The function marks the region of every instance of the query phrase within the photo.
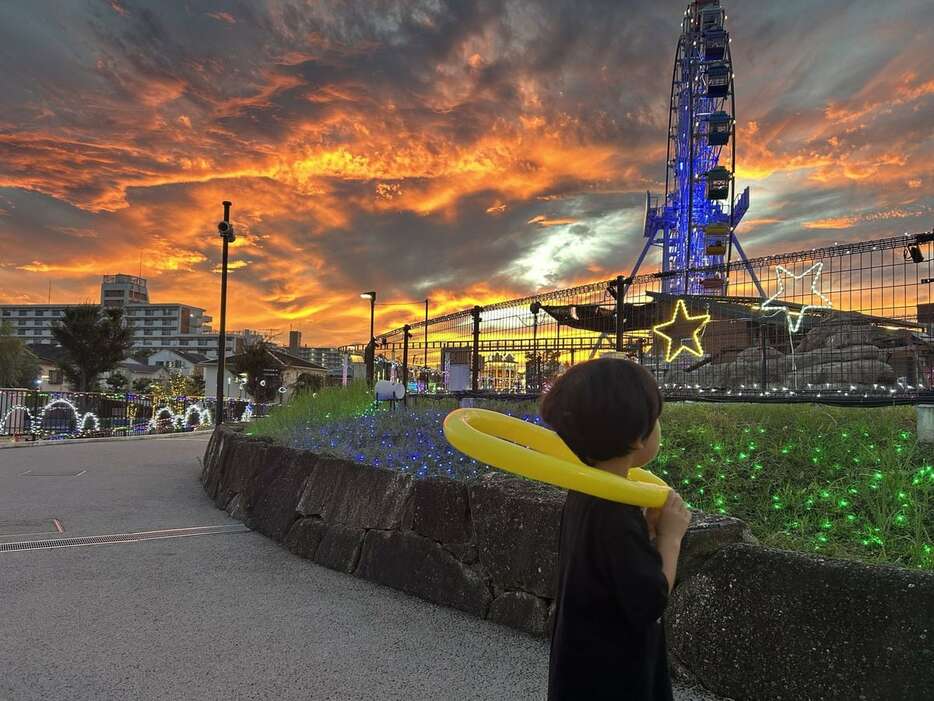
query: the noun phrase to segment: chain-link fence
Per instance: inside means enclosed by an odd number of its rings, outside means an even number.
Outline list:
[[[420,322],[378,334],[375,349],[377,377],[405,379],[413,392],[483,392],[501,394],[538,394],[570,365],[611,352],[621,353],[649,367],[670,397],[879,402],[920,401],[934,384],[934,302],[931,297],[934,274],[934,234],[924,233],[773,255],[709,268],[622,277],[462,311],[428,320]],[[663,292],[666,278],[676,275],[702,278],[705,295],[674,295]],[[346,349],[364,354],[364,343]]]

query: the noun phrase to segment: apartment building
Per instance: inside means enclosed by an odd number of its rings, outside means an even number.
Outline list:
[[[100,304],[105,307],[123,307],[126,323],[132,332],[133,351],[170,349],[195,352],[211,357],[217,357],[218,335],[209,327],[213,317],[206,314],[204,309],[182,303],[150,303],[147,282],[144,278],[120,274],[103,276]],[[52,327],[73,304],[36,304],[18,305],[0,304],[0,324],[8,322],[14,334],[28,343],[55,344]],[[243,339],[238,333],[228,333],[226,340],[226,353],[236,353],[242,349]]]

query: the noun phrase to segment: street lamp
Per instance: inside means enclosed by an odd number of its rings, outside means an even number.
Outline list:
[[[372,385],[374,376],[375,346],[375,316],[376,294],[375,290],[359,294],[361,298],[370,300],[370,337],[368,345],[368,354],[365,353],[367,381],[368,385]]]
[[[234,230],[229,220],[231,201],[222,202],[224,209],[223,220],[217,224],[218,232],[223,241],[222,248],[222,267],[219,332],[218,340],[217,403],[215,414],[215,425],[220,426],[224,421],[224,383],[226,344],[226,307],[228,264],[228,245],[235,240]]]

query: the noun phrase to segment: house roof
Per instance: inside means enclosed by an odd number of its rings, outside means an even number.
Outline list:
[[[26,344],[26,348],[36,356],[41,361],[52,363],[57,363],[63,360],[65,356],[65,352],[63,348],[54,344],[35,343],[33,344]]]
[[[270,361],[274,366],[283,367],[304,368],[324,371],[328,370],[324,366],[309,362],[301,358],[279,350],[266,348],[266,352]],[[225,357],[225,364],[229,364],[234,363],[244,355],[242,353]],[[217,359],[199,363],[203,366],[213,366],[217,364]]]
[[[146,365],[131,359],[127,359],[118,363],[118,367],[133,373],[143,375],[154,375],[165,371],[164,367]]]
[[[187,361],[193,364],[198,364],[203,363],[208,359],[206,355],[201,354],[184,350],[168,349],[161,349],[159,353],[170,353]]]

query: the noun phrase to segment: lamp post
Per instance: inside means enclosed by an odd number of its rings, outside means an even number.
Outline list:
[[[374,377],[375,349],[375,315],[376,295],[376,291],[369,291],[360,294],[361,298],[370,299],[370,337],[368,345],[368,352],[365,357],[366,361],[367,384],[372,386]]]
[[[222,202],[224,209],[223,220],[217,226],[219,234],[222,239],[222,268],[218,346],[217,403],[215,414],[215,425],[222,425],[224,421],[224,385],[226,342],[226,307],[228,264],[228,245],[235,240],[234,230],[229,220],[231,201]]]

